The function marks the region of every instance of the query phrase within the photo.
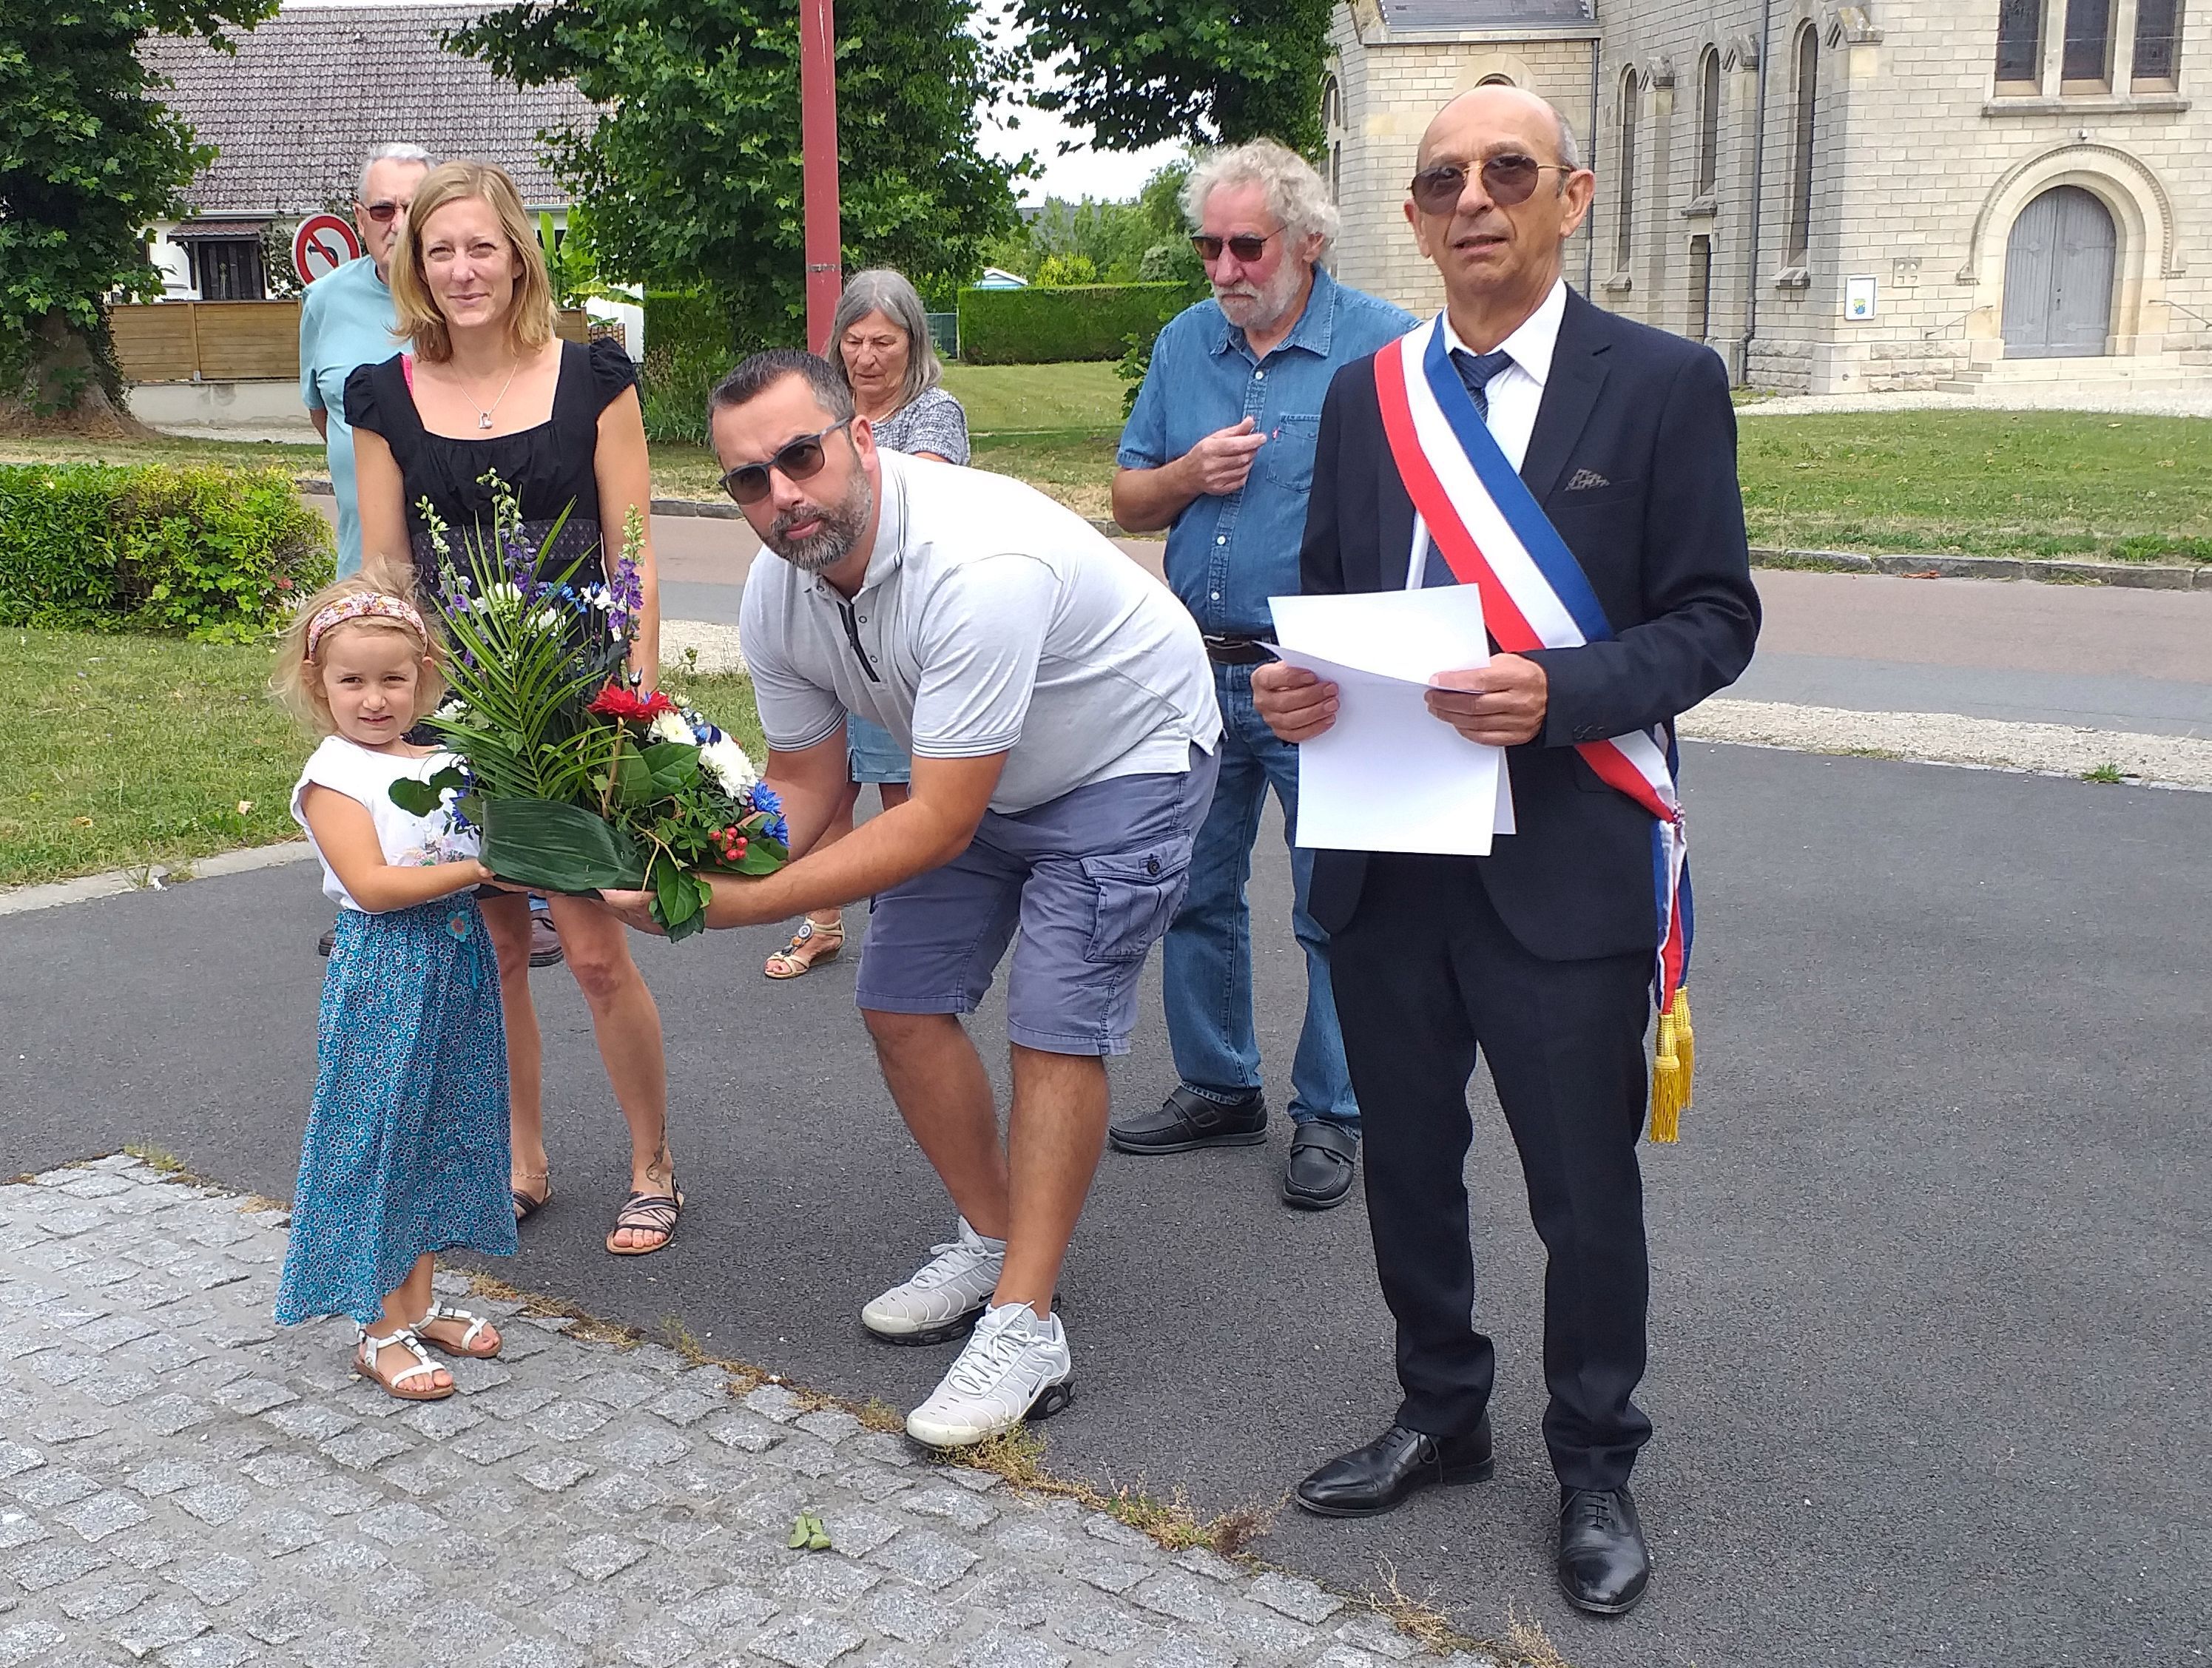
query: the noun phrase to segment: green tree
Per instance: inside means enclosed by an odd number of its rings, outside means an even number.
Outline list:
[[[794,343],[803,334],[804,300],[798,7],[789,0],[525,0],[454,33],[448,40],[523,87],[569,80],[603,112],[595,128],[544,134],[555,167],[589,212],[592,252],[607,278],[669,288],[705,287],[730,313],[734,345]],[[1014,223],[1011,179],[1023,169],[980,155],[976,112],[1009,76],[1006,56],[970,26],[975,0],[844,0],[836,9],[843,257],[847,266],[890,264],[920,282],[975,270],[983,243]]]
[[[198,35],[222,44],[225,27],[248,27],[275,10],[275,0],[75,0],[53,10],[12,0],[0,9],[0,426],[37,424],[110,431],[134,427],[123,404],[124,388],[110,349],[103,301],[160,289],[159,275],[148,258],[143,235],[151,223],[179,214],[185,187],[215,156],[157,97],[163,82],[141,65],[136,49],[150,33]]]
[[[1337,0],[1015,0],[1014,20],[1027,29],[1026,51],[1039,64],[1065,56],[1059,85],[1032,93],[1031,102],[1091,131],[1097,147],[1137,150],[1161,142],[1235,143],[1269,136],[1307,154],[1317,153],[1322,142],[1318,106],[1328,28]]]

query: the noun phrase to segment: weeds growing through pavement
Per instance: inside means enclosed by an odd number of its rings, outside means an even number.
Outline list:
[[[2086,782],[2106,784],[2120,784],[2126,779],[2129,773],[2123,772],[2117,763],[2108,761],[2081,773],[2081,779]]]
[[[1517,1606],[1509,1602],[1507,1609],[1508,1629],[1502,1644],[1516,1668],[1573,1668],[1534,1617],[1522,1613]]]

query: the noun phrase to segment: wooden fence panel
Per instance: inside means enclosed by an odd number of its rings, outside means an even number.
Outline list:
[[[296,380],[299,375],[298,339],[301,303],[295,300],[208,302],[173,301],[115,306],[108,312],[118,361],[126,379],[138,383],[271,379]],[[582,342],[589,338],[589,322],[580,309],[557,312],[556,331],[562,339]]]
[[[111,307],[109,320],[118,361],[125,379],[134,382],[191,381],[197,363],[191,303],[166,303]]]
[[[297,379],[300,369],[298,352],[301,304],[295,300],[184,303],[198,312],[198,367],[202,380]]]

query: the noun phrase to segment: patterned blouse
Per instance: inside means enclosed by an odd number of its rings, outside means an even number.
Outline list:
[[[964,410],[956,398],[939,386],[929,389],[887,417],[871,424],[878,446],[908,455],[925,452],[935,454],[955,464],[966,465],[970,457]]]

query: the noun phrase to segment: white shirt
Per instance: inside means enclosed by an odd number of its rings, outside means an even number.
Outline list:
[[[307,761],[291,796],[292,814],[315,847],[324,870],[324,894],[343,909],[362,910],[330,868],[302,809],[306,790],[312,784],[324,786],[361,803],[371,816],[386,862],[393,866],[424,865],[478,855],[478,835],[457,826],[451,812],[453,792],[446,791],[441,810],[424,818],[403,810],[390,798],[389,788],[403,778],[425,781],[456,760],[452,753],[441,750],[421,757],[370,750],[334,734],[325,738]]]
[[[799,751],[835,734],[849,712],[883,725],[918,758],[1008,757],[989,808],[1017,814],[1100,780],[1135,774],[1186,773],[1192,744],[1212,753],[1222,732],[1211,669],[1195,622],[1175,597],[1077,514],[1013,478],[879,451],[883,483],[878,533],[860,591],[850,599],[768,551],[752,563],[741,606],[740,635],[767,740],[777,752]]]
[[[1487,384],[1487,426],[1512,468],[1517,472],[1523,464],[1547,384],[1565,310],[1567,290],[1563,278],[1558,281],[1537,309],[1498,347],[1512,356],[1512,363]],[[1447,313],[1443,327],[1447,350],[1473,352],[1454,331]]]

